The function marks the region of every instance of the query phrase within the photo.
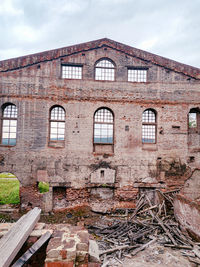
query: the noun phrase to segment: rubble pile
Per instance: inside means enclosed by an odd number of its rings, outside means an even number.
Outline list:
[[[200,266],[200,244],[191,239],[187,232],[179,226],[178,222],[176,222],[173,211],[173,195],[177,191],[173,191],[164,193],[158,190],[157,191],[160,199],[159,204],[152,203],[147,194],[142,194],[137,203],[136,208],[132,213],[126,212],[126,214],[120,215],[120,214],[112,220],[105,220],[104,223],[96,223],[98,224],[88,226],[89,232],[92,233],[98,242],[100,250],[99,254],[103,267],[110,266],[110,262],[114,259],[121,264],[125,257],[129,258],[134,256],[138,253],[154,243],[157,243],[166,247],[180,250],[183,256],[187,257],[190,262]]]

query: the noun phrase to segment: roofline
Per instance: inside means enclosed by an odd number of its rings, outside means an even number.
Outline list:
[[[33,54],[26,55],[21,57],[13,58],[1,61],[0,62],[0,72],[5,72],[22,68],[32,65],[47,61],[55,60],[66,56],[102,47],[103,46],[107,46],[119,51],[123,52],[130,56],[136,57],[139,59],[147,61],[160,66],[186,75],[196,79],[200,79],[200,69],[195,67],[178,62],[155,54],[142,50],[138,49],[110,39],[106,38],[96,40],[78,44],[46,51]]]

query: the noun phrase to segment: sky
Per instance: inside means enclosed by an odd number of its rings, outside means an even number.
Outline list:
[[[200,0],[0,0],[0,60],[26,55],[98,39],[106,37],[125,44],[196,67],[200,68]]]

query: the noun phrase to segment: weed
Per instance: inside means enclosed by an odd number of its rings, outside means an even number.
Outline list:
[[[49,183],[43,182],[39,182],[38,187],[40,193],[45,193],[49,191]]]

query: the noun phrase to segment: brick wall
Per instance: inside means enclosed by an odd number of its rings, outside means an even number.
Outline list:
[[[49,181],[51,186],[64,186],[69,185],[73,189],[91,188],[91,178],[94,172],[100,168],[113,170],[115,174],[114,184],[115,195],[120,199],[126,191],[119,193],[127,186],[131,186],[133,191],[142,186],[172,188],[182,187],[186,179],[191,175],[191,171],[200,166],[199,152],[200,148],[200,140],[190,148],[188,132],[188,113],[191,108],[200,107],[200,82],[195,76],[198,71],[181,64],[163,60],[148,54],[148,61],[146,52],[140,51],[140,58],[135,50],[135,57],[127,48],[120,52],[119,45],[113,47],[106,45],[90,49],[89,44],[83,49],[84,45],[76,52],[61,57],[53,52],[49,52],[46,60],[44,60],[45,54],[19,59],[15,61],[6,61],[1,64],[2,68],[14,69],[0,73],[0,90],[1,94],[0,105],[10,102],[16,105],[18,109],[17,145],[13,147],[0,146],[0,171],[8,171],[14,173],[20,181],[23,187],[36,184],[39,174],[44,173],[44,181]],[[100,107],[107,107],[114,112],[114,151],[94,151],[93,142],[93,113]],[[66,110],[66,118],[65,141],[63,147],[49,147],[49,110],[54,105],[60,105]],[[142,144],[142,112],[149,107],[157,111],[157,144]],[[94,63],[103,56],[112,59],[116,65],[116,82],[94,81]],[[83,80],[73,80],[61,79],[61,63],[83,63]],[[127,66],[144,66],[148,68],[148,83],[135,83],[127,82]],[[173,68],[166,68],[167,63],[173,64]],[[194,157],[194,161],[189,162],[189,157]],[[33,63],[27,65],[28,60]]]

